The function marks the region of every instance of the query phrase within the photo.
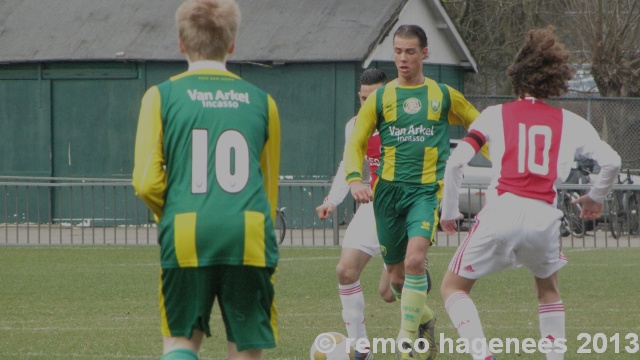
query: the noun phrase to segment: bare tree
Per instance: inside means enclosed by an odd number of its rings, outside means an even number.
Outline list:
[[[585,61],[591,65],[591,73],[602,97],[640,97],[640,0],[565,0],[566,7],[573,10],[567,13],[567,22],[575,37],[581,40],[582,49],[574,49],[584,51]]]
[[[552,24],[556,27],[563,40],[574,55],[573,61],[576,66],[590,70],[601,96],[606,97],[640,97],[640,0],[462,0],[443,0],[444,5],[476,58],[480,71],[478,75],[468,77],[465,84],[467,92],[474,94],[505,95],[510,93],[510,84],[505,74],[505,70],[511,62],[528,30]]]
[[[511,85],[505,71],[512,61],[529,29],[544,26],[552,22],[563,10],[561,2],[549,0],[443,0],[444,5],[473,54],[479,66],[479,73],[468,77],[465,82],[466,92],[471,94],[492,95],[511,95]]]

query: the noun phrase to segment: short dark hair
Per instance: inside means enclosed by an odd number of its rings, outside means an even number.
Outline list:
[[[394,37],[400,37],[405,39],[408,38],[417,38],[422,49],[428,47],[428,41],[426,33],[420,26],[416,25],[402,25],[394,32]]]
[[[530,30],[524,44],[517,54],[513,64],[507,69],[507,75],[511,77],[514,92],[517,97],[522,98],[527,94],[540,99],[545,99],[565,93],[568,89],[568,81],[574,77],[575,69],[568,62],[570,54],[564,45],[556,37],[554,33],[555,29],[552,25],[545,28]]]
[[[383,84],[387,82],[387,75],[381,70],[374,68],[365,70],[360,77],[360,85],[372,85],[376,84],[383,83]]]

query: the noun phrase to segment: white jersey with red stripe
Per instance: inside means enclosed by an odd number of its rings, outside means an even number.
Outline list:
[[[536,99],[527,98],[505,104],[489,107],[483,111],[470,128],[469,133],[449,158],[445,171],[442,216],[443,221],[456,219],[459,215],[458,206],[460,186],[463,174],[463,167],[488,141],[490,156],[495,172],[485,206],[476,217],[477,222],[460,245],[449,266],[449,270],[465,278],[474,279],[510,267],[526,265],[536,277],[546,278],[566,264],[560,245],[559,222],[563,213],[556,208],[556,185],[563,182],[569,174],[572,163],[576,157],[594,159],[602,168],[588,195],[595,201],[602,202],[612,187],[620,166],[620,157],[610,146],[601,140],[593,127],[584,119],[570,111],[550,106]]]
[[[568,176],[573,162],[576,157],[593,159],[604,169],[589,194],[592,199],[602,202],[612,186],[616,173],[612,173],[620,163],[620,158],[612,148],[600,139],[598,134],[591,124],[581,117],[567,110],[550,106],[539,100],[530,97],[505,104],[488,107],[471,126],[469,133],[464,140],[476,153],[485,142],[489,142],[489,153],[496,174],[489,187],[487,202],[492,198],[507,192],[524,197],[541,200],[555,205],[556,193],[556,185],[562,183]],[[443,220],[457,217],[458,199],[450,183],[445,181],[445,192],[443,202]],[[456,162],[467,163],[466,158],[470,156],[468,148],[459,146],[449,160],[452,164]]]
[[[357,249],[371,256],[374,256],[381,252],[377,236],[372,202],[365,204],[361,204],[358,208],[347,228],[343,240],[342,247]],[[343,201],[350,189],[350,187],[345,178],[344,163],[345,162],[341,161],[330,190],[325,202],[338,206]],[[377,177],[376,171],[380,163],[381,146],[379,133],[376,131],[369,139],[365,161],[369,168],[371,178],[370,183],[373,184]],[[355,126],[355,122],[357,117],[353,117],[345,126],[345,144],[351,135]]]

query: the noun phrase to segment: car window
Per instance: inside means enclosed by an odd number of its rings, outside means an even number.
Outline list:
[[[479,152],[468,162],[468,166],[477,167],[491,168],[492,164],[490,160],[485,157],[481,152]],[[457,147],[458,143],[459,140],[453,140],[451,141],[450,142],[450,147],[451,151]]]

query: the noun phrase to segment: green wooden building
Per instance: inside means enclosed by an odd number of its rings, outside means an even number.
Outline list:
[[[0,176],[31,176],[129,179],[132,170],[135,133],[140,100],[146,89],[186,69],[186,62],[177,49],[174,13],[182,0],[131,1],[127,0],[6,0],[0,4]],[[345,122],[358,110],[356,93],[359,74],[367,67],[377,67],[396,77],[390,35],[400,24],[413,23],[423,26],[429,38],[430,57],[425,64],[426,75],[462,90],[464,72],[477,70],[474,61],[438,0],[239,0],[243,18],[235,52],[228,60],[228,69],[270,92],[279,105],[282,125],[282,175],[295,178],[331,178],[342,155]]]

